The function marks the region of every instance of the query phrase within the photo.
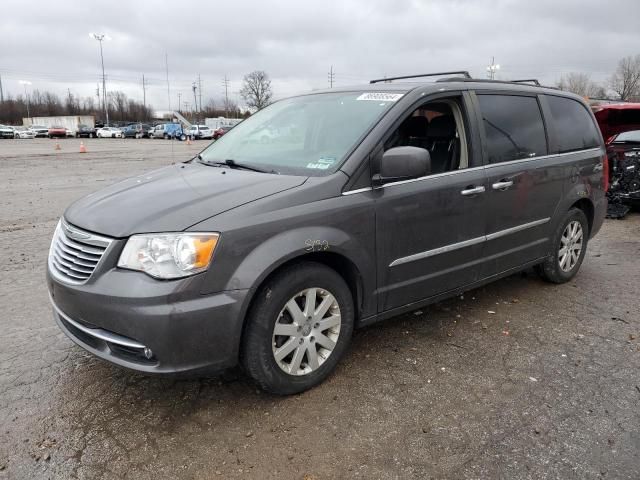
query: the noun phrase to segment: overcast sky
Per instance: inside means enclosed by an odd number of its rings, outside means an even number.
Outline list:
[[[88,37],[89,32],[107,33],[112,39],[103,45],[108,91],[119,90],[142,101],[142,74],[148,79],[147,101],[157,109],[168,108],[165,68],[165,51],[168,55],[171,102],[174,108],[180,92],[183,100],[192,101],[191,84],[200,72],[204,104],[210,97],[219,101],[223,92],[222,77],[230,78],[230,96],[237,100],[243,74],[260,68],[270,74],[276,98],[328,86],[327,73],[333,64],[336,85],[358,84],[376,77],[468,68],[474,76],[486,78],[486,66],[494,55],[501,69],[497,77],[506,79],[536,77],[553,84],[562,74],[574,71],[589,73],[596,82],[609,77],[620,57],[640,53],[640,36],[637,22],[640,18],[640,0],[535,0],[507,1],[485,0],[389,0],[293,1],[236,0],[220,2],[116,1],[31,0],[3,2],[0,24],[0,72],[5,93],[21,94],[20,79],[32,81],[34,88],[84,96],[94,95],[100,77],[99,44]]]

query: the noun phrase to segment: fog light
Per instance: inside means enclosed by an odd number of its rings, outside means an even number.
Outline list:
[[[145,347],[143,352],[146,359],[150,359],[153,357],[153,353],[151,349],[147,347]]]

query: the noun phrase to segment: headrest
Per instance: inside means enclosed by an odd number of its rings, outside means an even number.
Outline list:
[[[433,118],[429,124],[428,136],[440,138],[441,137],[451,137],[455,136],[456,128],[455,120],[452,115],[442,115]]]
[[[426,117],[419,116],[410,117],[404,121],[401,130],[404,135],[410,137],[426,137],[429,126],[429,122]]]

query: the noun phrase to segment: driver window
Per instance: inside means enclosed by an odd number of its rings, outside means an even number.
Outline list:
[[[428,150],[431,158],[431,173],[436,174],[468,167],[467,141],[464,132],[464,125],[461,106],[458,99],[445,99],[426,103],[413,111],[392,134],[384,144],[384,150],[401,146],[414,146]]]

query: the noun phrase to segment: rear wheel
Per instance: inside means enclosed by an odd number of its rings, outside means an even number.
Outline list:
[[[353,300],[349,289],[342,277],[333,270],[321,264],[309,262],[289,267],[277,274],[260,289],[248,317],[242,347],[242,363],[245,370],[264,390],[282,395],[299,393],[321,383],[333,370],[347,349],[351,338],[354,322]]]
[[[553,255],[549,257],[541,264],[537,266],[537,271],[544,280],[554,283],[564,283],[572,279],[577,273],[583,261],[586,251],[589,233],[589,228],[586,216],[582,210],[574,208],[567,213],[555,232],[552,240],[553,244]]]

